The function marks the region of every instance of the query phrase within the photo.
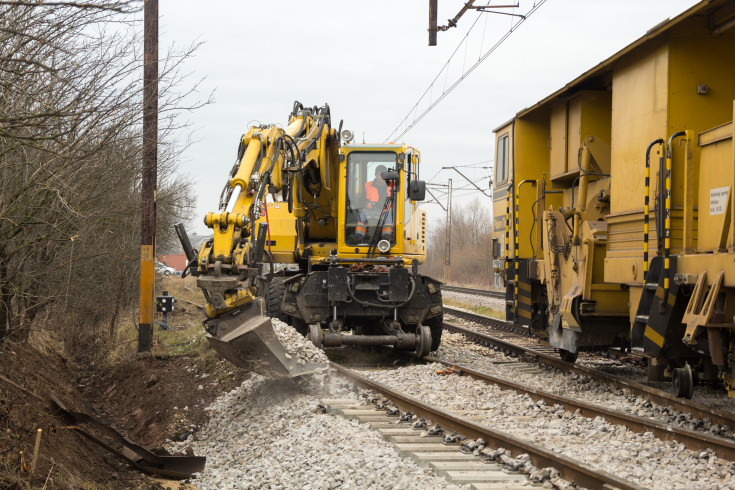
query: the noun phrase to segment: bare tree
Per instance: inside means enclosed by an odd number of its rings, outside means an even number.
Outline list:
[[[480,199],[476,198],[471,201],[462,205],[455,205],[452,211],[451,236],[451,282],[461,284],[491,287],[493,283],[493,271],[491,254],[492,232],[492,215],[490,207],[485,205]],[[444,263],[446,224],[445,219],[431,229],[428,246],[427,261],[422,268],[423,272],[434,277],[441,277]]]
[[[0,2],[0,199],[0,341],[11,332],[24,337],[40,312],[56,312],[55,318],[68,323],[60,332],[71,335],[88,326],[90,336],[99,337],[98,326],[107,319],[111,335],[121,310],[134,301],[139,257],[140,177],[142,102],[142,22],[134,15],[119,13],[126,9],[134,10],[134,2],[52,3],[40,7],[34,2]],[[197,87],[182,74],[182,64],[197,47],[192,45],[184,51],[170,52],[159,62],[160,77],[159,212],[159,228],[166,230],[175,220],[187,217],[193,206],[192,182],[177,173],[175,163],[181,149],[173,135],[182,128],[181,113],[197,108],[208,100],[189,102]],[[163,241],[171,238],[170,231],[158,238]]]

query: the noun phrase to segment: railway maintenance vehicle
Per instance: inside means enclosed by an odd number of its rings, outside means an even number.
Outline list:
[[[190,262],[186,270],[196,276],[207,303],[205,307],[207,339],[220,354],[238,366],[278,375],[293,375],[308,372],[309,368],[287,354],[273,332],[271,316],[287,321],[319,347],[350,345],[388,345],[423,356],[439,347],[443,317],[440,283],[418,272],[418,267],[426,258],[426,212],[417,205],[425,198],[425,183],[419,179],[420,151],[406,144],[354,144],[352,131],[332,127],[329,105],[306,107],[296,101],[285,128],[273,124],[252,126],[240,140],[236,159],[220,198],[219,211],[207,213],[204,221],[214,234],[198,251],[192,248],[181,225],[176,228]]]
[[[617,346],[635,351],[648,359],[650,381],[670,378],[676,395],[691,397],[695,381],[719,382],[735,398],[735,153],[733,143],[733,120],[735,92],[735,3],[723,0],[701,1],[676,17],[661,23],[625,48],[496,129],[493,257],[506,285],[506,319],[527,326],[558,349],[562,358],[573,363],[579,351]]]

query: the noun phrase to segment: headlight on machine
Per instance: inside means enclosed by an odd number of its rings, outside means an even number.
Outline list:
[[[344,129],[341,133],[341,136],[343,140],[347,143],[351,142],[354,138],[354,132],[348,129]]]
[[[378,250],[382,253],[386,253],[390,250],[391,246],[390,242],[387,240],[383,239],[378,242],[377,246]]]

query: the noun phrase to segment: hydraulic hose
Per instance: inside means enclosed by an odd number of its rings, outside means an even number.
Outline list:
[[[370,243],[366,256],[368,258],[373,258],[375,254],[375,250],[381,234],[389,210],[393,212],[392,205],[393,197],[396,193],[392,191],[391,195],[386,196],[383,207]],[[395,222],[395,215],[394,220]]]

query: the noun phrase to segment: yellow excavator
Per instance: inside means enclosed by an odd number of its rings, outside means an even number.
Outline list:
[[[255,125],[240,139],[237,158],[220,198],[219,211],[207,213],[204,221],[214,234],[198,251],[192,248],[182,224],[175,227],[189,261],[186,272],[195,275],[207,301],[205,326],[209,342],[224,357],[239,366],[261,373],[293,376],[310,372],[314,368],[289,356],[272,331],[271,317],[289,322],[319,348],[352,345],[389,345],[421,357],[438,348],[441,339],[443,315],[440,282],[418,273],[418,265],[426,259],[426,212],[417,206],[425,197],[425,182],[419,179],[420,151],[405,144],[354,144],[352,131],[332,128],[329,105],[306,107],[296,101],[285,128],[278,125]]]

